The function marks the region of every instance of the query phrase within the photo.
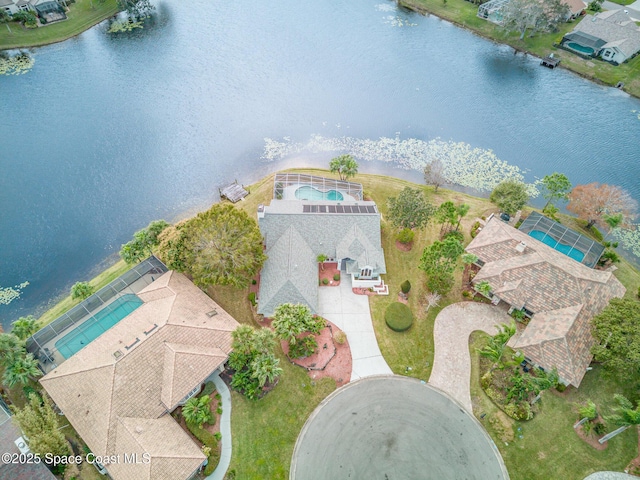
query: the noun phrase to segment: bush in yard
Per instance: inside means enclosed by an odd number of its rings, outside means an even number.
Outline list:
[[[216,391],[215,384],[211,381],[209,381],[205,383],[205,384],[202,391],[199,396],[209,395],[209,396],[214,392]]]
[[[414,238],[415,234],[415,232],[408,228],[404,228],[406,229],[403,229],[398,233],[396,238],[398,242],[402,243],[403,244],[408,244],[412,242]]]
[[[210,423],[213,418],[210,406],[211,398],[207,395],[199,397],[193,397],[188,400],[182,408],[182,413],[186,422],[194,424],[200,429],[201,429],[204,423]]]
[[[407,330],[411,327],[413,320],[413,315],[410,308],[405,304],[398,302],[394,302],[387,307],[385,314],[385,321],[388,327],[397,332],[402,332]]]
[[[248,299],[251,303],[253,307],[254,306],[256,305],[256,293],[254,292],[250,292],[248,296]]]
[[[472,226],[471,229],[470,234],[472,238],[475,238],[477,236],[478,230],[481,226],[480,222],[476,221]]]
[[[204,475],[207,476],[213,473],[218,464],[220,459],[220,455],[218,451],[218,441],[216,437],[208,431],[206,429],[200,428],[195,424],[187,422],[187,427],[192,434],[208,449],[208,462],[203,471]]]
[[[322,284],[324,285],[328,285],[329,284],[329,280],[327,278],[323,278],[322,280]]]
[[[315,339],[314,335],[309,335],[300,339],[294,344],[290,344],[289,355],[290,358],[302,358],[307,357],[314,354],[317,348],[317,343]]]
[[[340,275],[339,273],[335,273],[333,277],[334,281],[340,281]]]
[[[401,285],[400,287],[403,294],[408,294],[411,289],[411,285],[409,280],[405,280]]]
[[[340,345],[344,344],[345,343],[347,338],[346,334],[342,331],[339,331],[335,333],[333,337],[336,343],[337,343]]]
[[[443,240],[449,237],[452,237],[456,239],[461,243],[465,242],[464,241],[464,235],[461,231],[457,230],[452,230],[448,232],[443,236]]]
[[[95,288],[87,282],[76,282],[71,289],[71,295],[72,299],[85,299],[89,297],[94,292]]]

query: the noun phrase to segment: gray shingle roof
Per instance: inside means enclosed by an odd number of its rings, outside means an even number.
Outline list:
[[[261,275],[258,313],[270,316],[278,305],[286,302],[307,304],[313,312],[317,312],[317,299],[318,277],[316,260],[318,255],[323,254],[335,259],[350,258],[355,261],[353,268],[368,266],[372,267],[376,273],[387,273],[381,242],[380,229],[380,215],[376,209],[375,213],[312,213],[303,211],[304,205],[317,205],[330,203],[325,201],[273,200],[270,206],[264,207],[264,217],[259,220],[260,228],[265,240],[268,259],[265,263]],[[343,202],[342,205],[360,205],[375,206],[374,202]]]
[[[615,46],[628,57],[633,55],[640,50],[640,30],[638,27],[623,10],[610,10],[612,11],[601,12],[595,16],[587,15],[575,28],[572,33],[579,32],[601,39],[605,42],[604,49],[608,46]]]

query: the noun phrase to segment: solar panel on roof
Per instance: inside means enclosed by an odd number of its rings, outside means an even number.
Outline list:
[[[310,212],[310,206],[308,205],[303,205],[303,213],[307,213]]]
[[[319,212],[324,213],[326,213],[327,206],[323,205],[322,205],[317,208],[319,208]]]
[[[316,205],[311,205],[311,211],[312,213],[316,213],[318,210],[318,206]]]
[[[329,213],[336,213],[336,206],[332,205],[328,205]]]
[[[366,207],[369,214],[370,213],[376,213],[375,211],[375,207],[370,205]]]
[[[344,213],[344,207],[340,205],[337,205],[336,208],[336,212],[339,213]]]

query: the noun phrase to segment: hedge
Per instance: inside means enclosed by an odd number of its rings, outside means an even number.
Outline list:
[[[394,302],[387,307],[385,314],[385,321],[388,327],[397,332],[402,332],[407,330],[411,327],[413,320],[413,314],[408,306],[399,302]]]

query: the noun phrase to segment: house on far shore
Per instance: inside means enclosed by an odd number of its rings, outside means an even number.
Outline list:
[[[193,477],[207,460],[200,448],[172,417],[170,413],[200,391],[202,383],[218,371],[222,370],[231,350],[231,332],[239,325],[233,318],[182,274],[169,270],[136,294],[142,303],[121,320],[68,358],[40,379],[41,384],[96,456],[120,456],[117,463],[102,463],[113,480],[184,480]]]
[[[573,20],[579,17],[585,12],[587,7],[587,3],[582,0],[561,0],[561,3],[565,4],[569,9],[568,15],[565,19],[565,21]]]
[[[564,36],[561,42],[563,48],[579,55],[589,57],[598,57],[615,65],[621,64],[635,56],[640,50],[640,28],[629,16],[625,10],[611,10],[592,15],[588,15],[569,33]]]
[[[9,14],[12,15],[21,11],[30,11],[40,18],[41,23],[49,23],[66,19],[65,8],[55,0],[0,0],[0,9],[2,9]]]
[[[503,9],[509,4],[510,0],[489,0],[479,6],[477,14],[478,17],[499,25],[502,25],[503,21]],[[561,3],[568,7],[568,13],[564,16],[563,21],[568,22],[577,18],[585,11],[587,4],[582,0],[561,0]]]
[[[591,319],[605,308],[611,299],[624,297],[625,288],[613,274],[613,270],[593,270],[604,249],[601,245],[533,211],[517,230],[494,216],[490,217],[482,229],[465,250],[477,256],[480,269],[473,279],[474,285],[486,280],[491,287],[492,304],[504,302],[509,306],[509,313],[520,309],[530,320],[525,329],[512,339],[513,348],[522,351],[527,361],[546,370],[557,368],[562,383],[579,386],[592,359],[591,348],[594,343],[590,326]]]
[[[337,262],[343,281],[347,275],[353,287],[371,288],[379,294],[388,294],[388,289],[380,275],[387,273],[381,241],[380,214],[374,202],[363,200],[363,189],[361,184],[302,174],[287,173],[276,174],[274,182],[274,195],[270,205],[258,206],[258,221],[265,243],[267,259],[261,271],[257,312],[268,317],[273,315],[275,308],[282,303],[299,303],[307,305],[314,314],[318,312],[318,256],[325,255],[328,262]]]

